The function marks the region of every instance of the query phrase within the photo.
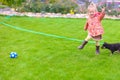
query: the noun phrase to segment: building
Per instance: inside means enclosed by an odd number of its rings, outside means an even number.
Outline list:
[[[111,7],[112,6],[114,8],[120,8],[120,0],[106,0],[107,2],[106,3],[107,7]]]
[[[115,8],[120,8],[120,0],[74,0],[77,1],[78,4],[80,5],[86,3],[86,1],[89,2],[93,2],[99,5],[107,4],[106,5],[109,9],[110,7]]]

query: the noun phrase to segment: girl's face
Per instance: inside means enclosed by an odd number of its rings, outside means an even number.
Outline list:
[[[89,16],[90,17],[94,17],[95,11],[94,10],[90,10],[88,14]]]

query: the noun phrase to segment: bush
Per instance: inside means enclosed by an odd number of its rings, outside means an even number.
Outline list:
[[[4,5],[0,5],[0,8],[5,8],[9,6]]]
[[[60,13],[64,14],[69,13],[71,9],[74,9],[78,6],[76,4],[70,1],[64,1],[52,3],[49,3],[49,4],[37,1],[33,2],[32,2],[28,4],[24,3],[21,7],[18,8],[18,11],[23,12],[47,12],[56,13]]]
[[[116,10],[107,10],[107,14],[111,16],[118,16],[119,14],[120,13]]]

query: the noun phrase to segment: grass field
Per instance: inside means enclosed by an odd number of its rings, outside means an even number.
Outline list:
[[[67,37],[69,38],[73,38],[81,40],[84,40],[87,34],[83,29],[86,19],[76,19],[54,18],[43,18],[21,17],[16,17],[6,18],[4,16],[0,16],[0,22],[4,20],[5,19],[5,23],[9,25],[8,26],[6,25],[0,24],[0,80],[120,80],[120,70],[119,72],[120,66],[120,54],[118,53],[113,54],[115,55],[110,56],[110,51],[105,49],[101,49],[101,54],[99,55],[95,55],[95,44],[91,43],[92,41],[93,43],[92,39],[88,45],[82,50],[78,50],[77,48],[81,43],[82,42],[62,38],[58,38],[47,35],[42,35],[38,33],[41,33],[48,34]],[[105,30],[105,34],[103,36],[103,40],[100,42],[120,42],[119,38],[120,36],[120,20],[116,20],[104,19],[102,22]],[[18,53],[18,57],[12,60],[9,56],[10,52],[16,52]],[[20,28],[15,28],[18,27]]]

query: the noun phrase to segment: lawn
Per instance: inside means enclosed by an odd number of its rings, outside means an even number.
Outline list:
[[[95,55],[95,45],[92,40],[90,41],[86,47],[82,50],[78,50],[77,48],[81,43],[87,35],[87,32],[83,30],[83,27],[85,23],[86,19],[81,19],[59,18],[44,18],[22,17],[16,17],[14,16],[10,18],[11,17],[0,16],[0,22],[4,21],[4,23],[0,24],[0,80],[120,80],[120,76],[119,78],[120,73],[119,68],[120,70],[120,54],[118,53],[113,54],[115,55],[110,56],[110,51],[105,49],[99,49],[101,50],[101,54],[99,55]],[[104,41],[110,43],[119,42],[120,32],[120,20],[116,20],[104,19],[102,22],[105,32],[103,36],[103,40],[100,42],[103,43]],[[17,58],[13,59],[9,57],[10,52],[17,52],[18,56]]]

